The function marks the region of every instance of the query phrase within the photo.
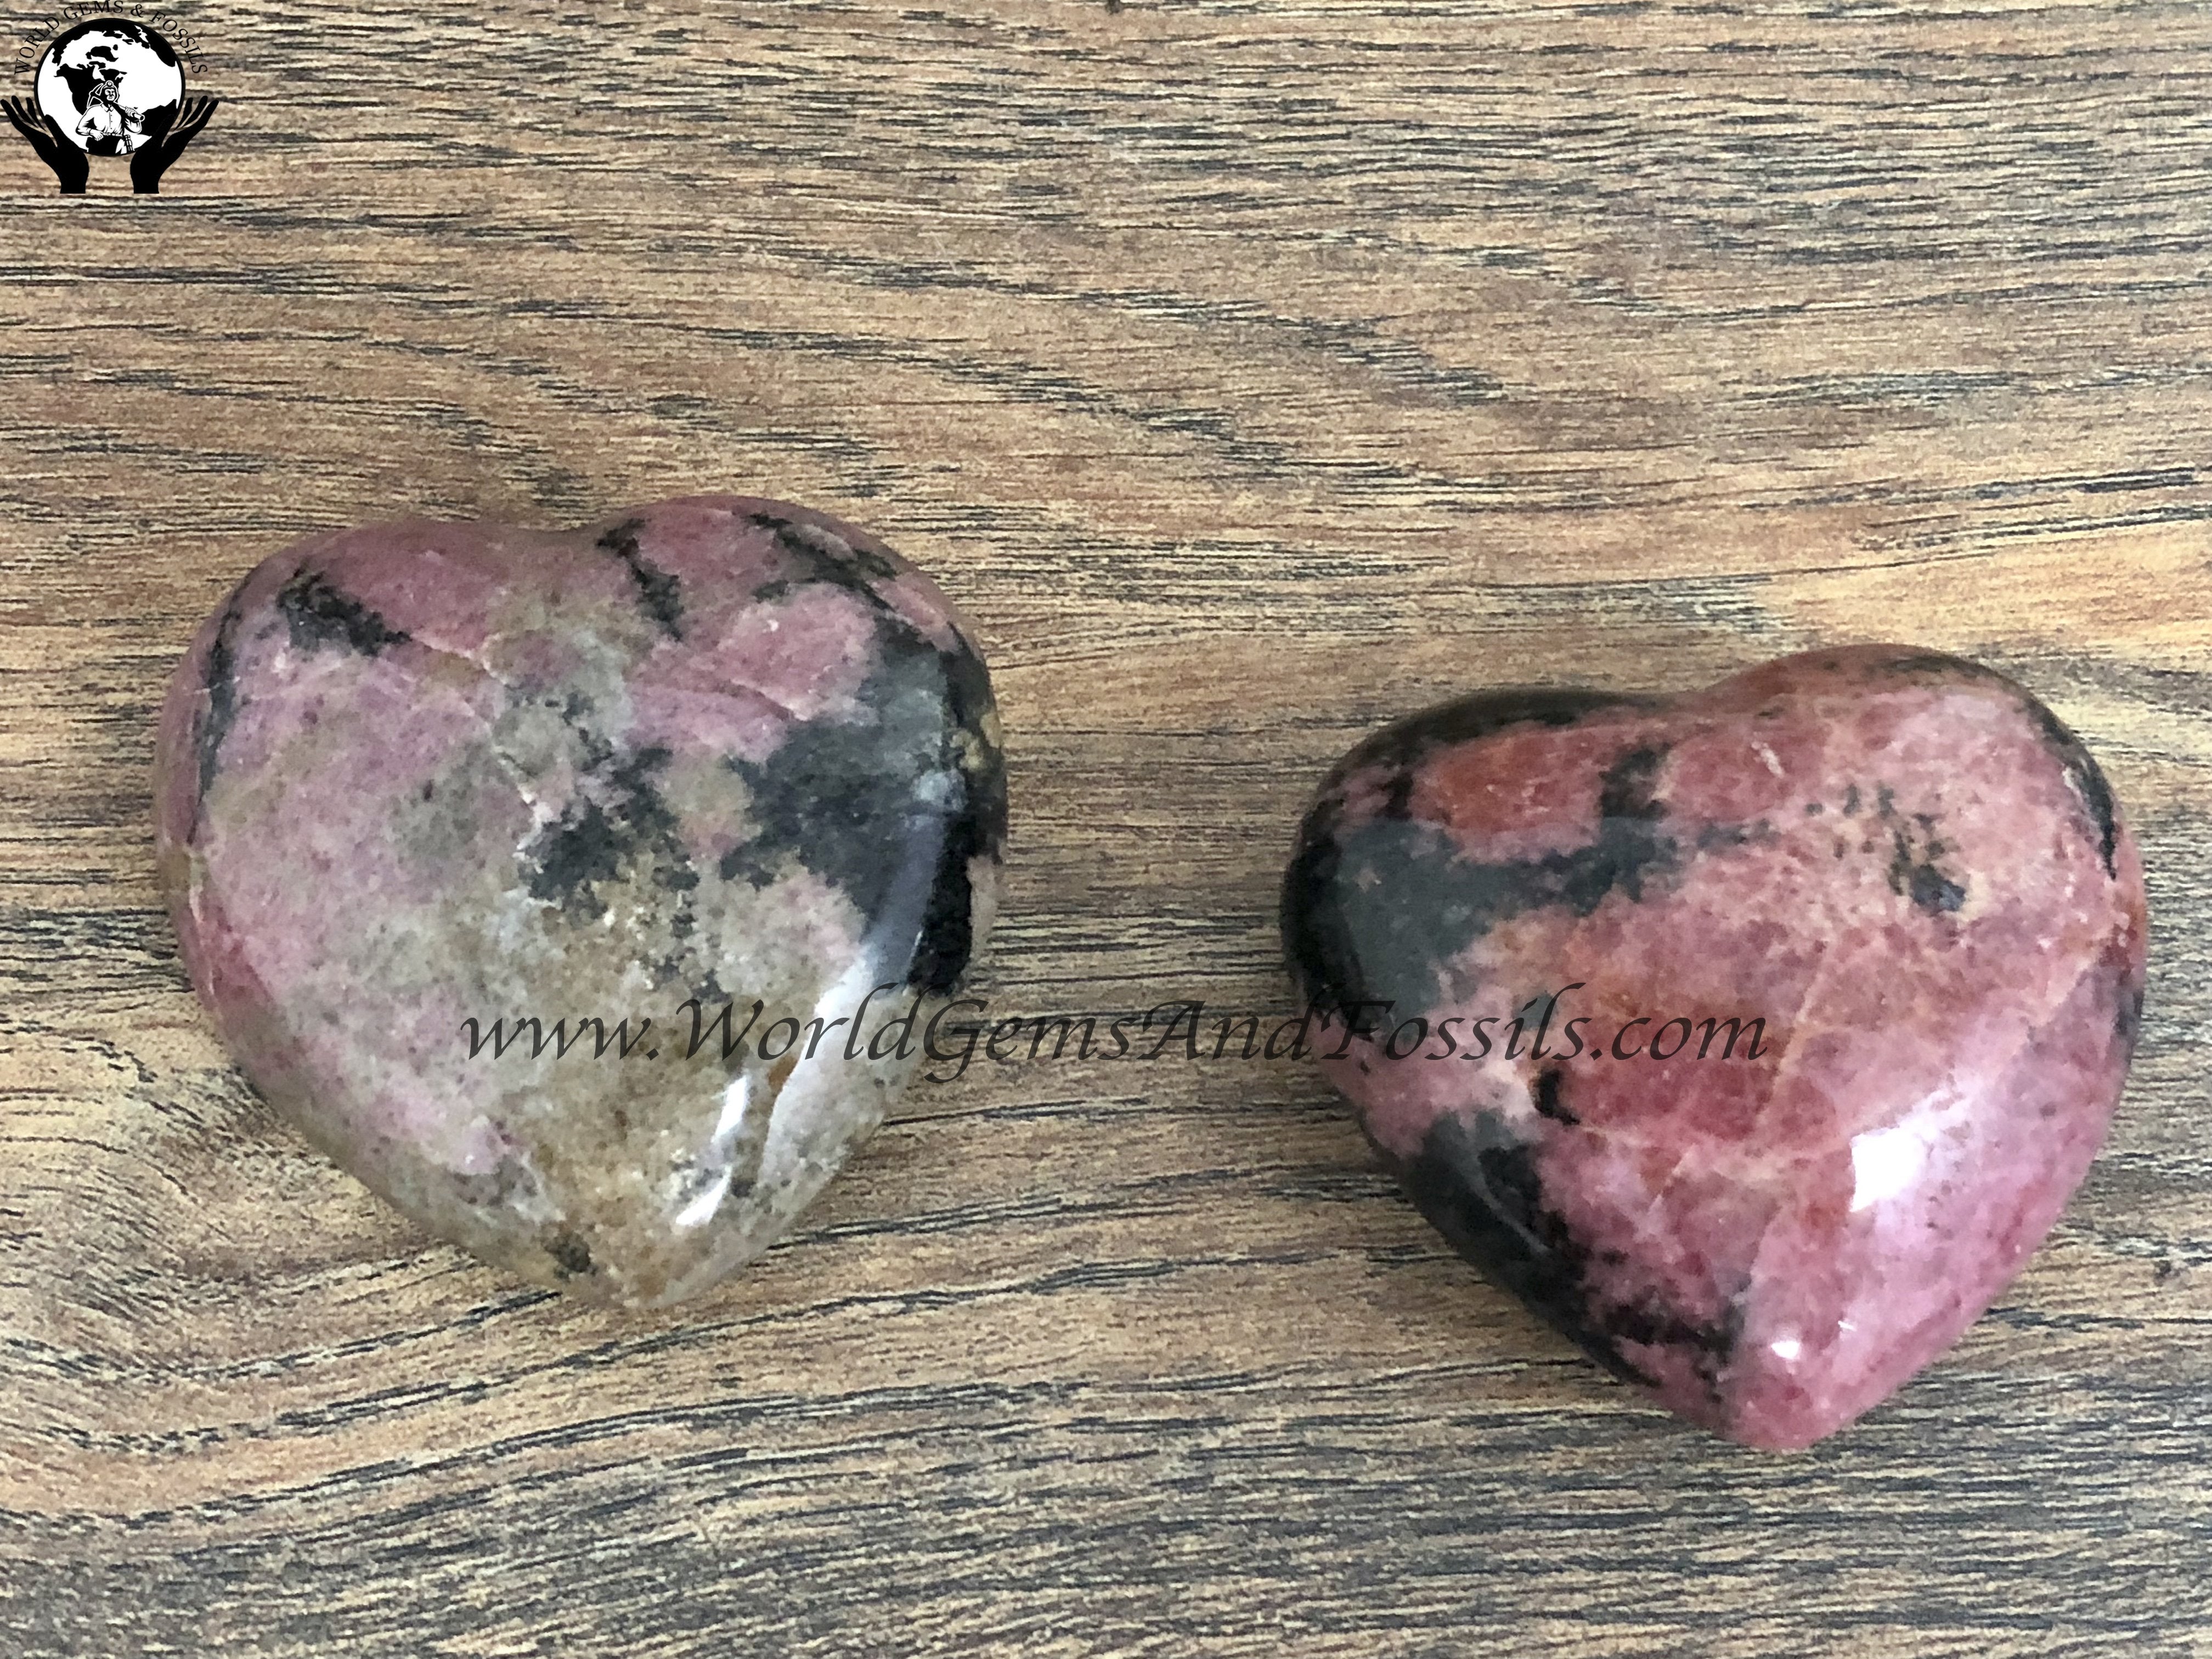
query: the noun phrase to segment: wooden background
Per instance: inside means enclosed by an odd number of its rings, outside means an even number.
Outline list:
[[[221,111],[155,198],[134,199],[115,161],[68,201],[12,134],[0,146],[0,1654],[297,1656],[2175,1655],[2212,1651],[2212,1146],[2203,1054],[2212,1009],[2212,13],[2197,5],[1200,3],[679,4],[191,7]],[[795,497],[865,522],[942,576],[994,653],[1016,816],[1008,908],[978,982],[1000,1007],[1289,1005],[1272,922],[1277,871],[1301,801],[1326,762],[1376,721],[1466,687],[1536,680],[1672,690],[1814,642],[1893,637],[1983,656],[2034,686],[2100,755],[2144,842],[2155,922],[2146,1041],[2112,1140],[2054,1238],[1990,1318],[1887,1407],[1802,1457],[1742,1452],[1647,1410],[1456,1262],[1374,1171],[1346,1116],[1301,1065],[1024,1066],[920,1090],[787,1247],[677,1318],[580,1310],[428,1246],[269,1116],[227,1068],[185,987],[149,880],[151,709],[191,628],[246,566],[308,529],[415,509],[571,524],[629,501],[722,487]]]

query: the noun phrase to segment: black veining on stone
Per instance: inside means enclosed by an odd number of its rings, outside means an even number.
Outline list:
[[[290,577],[276,596],[276,606],[285,619],[292,647],[306,652],[334,646],[374,657],[389,646],[408,642],[410,635],[388,625],[381,616],[337,588],[323,572],[304,566]]]
[[[1546,1200],[1532,1144],[1520,1141],[1487,1113],[1468,1119],[1447,1112],[1432,1123],[1419,1156],[1399,1170],[1401,1182],[1415,1205],[1460,1255],[1519,1298],[1616,1376],[1651,1386],[1657,1382],[1623,1352],[1623,1343],[1685,1351],[1709,1389],[1716,1393],[1741,1337],[1741,1318],[1736,1302],[1717,1324],[1686,1318],[1675,1310],[1648,1303],[1605,1306],[1594,1299],[1586,1279],[1592,1254]]]
[[[1563,1066],[1551,1065],[1541,1068],[1536,1074],[1532,1098],[1534,1109],[1542,1116],[1568,1127],[1577,1126],[1580,1121],[1563,1099],[1565,1071]]]
[[[868,598],[874,617],[874,663],[847,711],[792,723],[765,757],[725,761],[747,785],[746,838],[721,856],[714,874],[762,888],[803,868],[849,899],[884,964],[924,991],[950,990],[972,955],[975,904],[971,860],[999,856],[1006,830],[1006,796],[987,668],[964,640],[940,647],[874,586],[899,573],[896,563],[798,521],[758,515],[803,566],[798,576],[766,585],[757,595],[772,601],[805,584],[827,583]],[[654,776],[670,758],[659,748],[619,755],[599,732],[586,700],[574,695],[556,711],[578,743],[580,787],[567,811],[523,849],[526,885],[532,896],[592,921],[605,912],[601,884],[648,878],[678,895],[667,924],[678,946],[695,928],[692,893],[700,883]],[[600,544],[630,567],[649,611],[659,598],[672,632],[682,613],[674,587],[638,554],[635,524],[609,531]],[[672,957],[663,977],[683,969]]]
[[[593,1267],[593,1261],[587,1243],[579,1235],[568,1228],[553,1232],[544,1246],[553,1261],[557,1276],[564,1279],[590,1273]]]
[[[227,601],[211,640],[202,677],[209,704],[198,725],[196,749],[198,785],[192,816],[192,830],[197,830],[200,811],[219,768],[219,750],[237,714],[236,636],[242,622],[242,581]]]
[[[1762,818],[1747,823],[1717,823],[1706,824],[1699,829],[1692,842],[1697,851],[1705,852],[1723,848],[1731,848],[1769,842],[1778,838],[1771,821]]]
[[[2035,722],[2046,745],[2057,758],[2072,788],[2081,801],[2108,877],[2117,878],[2118,815],[2112,793],[2101,769],[2077,736],[2030,691],[2002,672],[1977,662],[1938,653],[1901,653],[1883,665],[1891,672],[1935,678],[1979,682],[2001,687],[2010,693]]]
[[[2027,710],[2035,719],[2045,743],[2059,761],[2068,780],[2084,806],[2107,877],[2117,878],[2118,815],[2113,795],[2100,767],[2076,735],[2038,700],[2022,694]]]
[[[672,888],[696,884],[678,836],[676,817],[655,788],[652,775],[670,758],[665,749],[648,748],[609,762],[589,774],[560,820],[541,830],[524,851],[527,890],[533,897],[555,904],[584,920],[596,920],[606,910],[597,885],[625,878],[641,860],[649,860]]]
[[[1652,821],[1665,816],[1665,805],[1654,796],[1656,780],[1667,752],[1663,747],[1646,744],[1618,757],[1601,779],[1598,810],[1601,818]]]
[[[2114,988],[2115,1018],[2114,1024],[2116,1039],[2123,1052],[2132,1056],[2140,1036],[2145,1004],[2145,986],[2123,964],[2111,969]]]
[[[1891,889],[1928,914],[1938,915],[1960,910],[1967,896],[1967,885],[1945,871],[1938,861],[1950,848],[1935,832],[1936,817],[1922,812],[1906,816],[1897,809],[1893,790],[1884,785],[1877,788],[1876,817],[1890,836],[1890,859],[1886,874]]]
[[[876,617],[877,663],[856,695],[860,718],[799,722],[763,760],[729,762],[750,787],[756,834],[723,857],[719,873],[764,886],[793,860],[843,892],[860,910],[892,969],[926,993],[951,990],[973,953],[975,901],[969,866],[977,856],[998,857],[1004,839],[1007,807],[1002,761],[988,734],[994,706],[985,665],[965,645],[941,650],[886,605]]]
[[[986,669],[980,657],[965,648],[937,653],[949,700],[948,746],[962,785],[962,807],[949,818],[922,921],[909,981],[925,993],[948,993],[957,983],[973,955],[975,900],[971,873],[972,860],[983,857],[995,863],[1002,854],[1009,807],[1002,757],[989,734],[995,709]]]
[[[1535,1108],[1540,1117],[1548,1117],[1553,1124],[1565,1124],[1570,1128],[1582,1121],[1561,1097],[1566,1094],[1566,1066],[1544,1066],[1535,1076]]]
[[[878,552],[854,544],[818,526],[776,514],[762,512],[747,515],[747,522],[772,532],[781,550],[799,568],[798,578],[775,578],[755,590],[756,597],[769,600],[783,596],[798,581],[822,582],[845,588],[881,611],[893,609],[875,584],[896,579],[898,566]]]
[[[1573,726],[1586,714],[1604,708],[1650,705],[1651,699],[1579,689],[1509,688],[1474,694],[1398,720],[1369,736],[1339,761],[1323,786],[1324,791],[1358,770],[1372,767],[1387,769],[1407,780],[1434,753],[1524,723],[1560,727]]]
[[[861,903],[890,956],[905,956],[903,939],[913,929],[908,982],[925,991],[950,991],[972,955],[975,902],[969,866],[977,856],[998,858],[1006,836],[1006,801],[1002,758],[988,734],[994,705],[981,658],[963,642],[942,650],[921,636],[879,586],[900,576],[896,561],[810,523],[772,512],[757,512],[747,521],[770,532],[796,572],[761,584],[755,597],[773,601],[807,581],[833,585],[861,599],[876,611],[884,664],[876,673],[893,684],[916,676],[935,686],[942,720],[940,739],[915,757],[884,753],[878,776],[939,790],[951,780],[957,798],[905,811],[904,839],[911,854],[933,844],[933,872],[921,883],[883,856],[884,841],[899,839],[897,826],[885,823],[885,835],[852,837],[853,848],[872,866],[848,884]],[[807,863],[834,881],[840,856],[835,844]],[[834,756],[795,758],[793,768],[816,767],[836,774],[842,763]],[[872,682],[860,692],[862,702],[875,703],[883,690]],[[906,901],[917,894],[923,900],[920,914],[910,914]]]
[[[654,968],[659,983],[674,982],[686,973],[683,945],[696,927],[694,893],[701,882],[672,811],[659,794],[654,776],[669,759],[668,750],[653,746],[623,754],[597,729],[592,699],[573,689],[559,699],[547,698],[576,744],[575,763],[583,787],[560,821],[543,830],[524,851],[526,890],[587,921],[597,921],[606,910],[598,884],[646,878],[674,897],[665,918],[672,949]]]
[[[1601,779],[1596,833],[1587,845],[1524,860],[1490,862],[1470,860],[1444,829],[1405,817],[1413,774],[1442,744],[1468,741],[1527,719],[1567,726],[1585,713],[1621,702],[1584,693],[1486,695],[1473,710],[1454,704],[1380,733],[1340,762],[1306,820],[1284,884],[1281,925],[1291,968],[1310,1004],[1328,1012],[1363,1001],[1389,1001],[1408,1012],[1435,1006],[1453,960],[1502,920],[1557,904],[1587,916],[1612,892],[1638,902],[1647,878],[1678,868],[1682,849],[1658,828],[1667,808],[1653,793],[1665,749],[1644,744],[1619,757]],[[1345,782],[1380,763],[1382,816],[1345,828]],[[1388,903],[1372,902],[1376,890],[1391,895]]]
[[[672,638],[681,638],[683,606],[678,578],[643,558],[637,534],[645,521],[632,519],[604,532],[596,544],[623,562],[638,590],[641,606],[662,631]]]

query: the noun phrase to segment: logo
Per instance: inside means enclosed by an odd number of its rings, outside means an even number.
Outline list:
[[[210,96],[187,96],[184,56],[150,23],[124,15],[100,15],[74,24],[55,36],[36,59],[32,95],[0,100],[9,121],[55,174],[62,194],[84,194],[94,156],[126,158],[134,193],[158,194],[161,178],[207,124],[220,100]]]

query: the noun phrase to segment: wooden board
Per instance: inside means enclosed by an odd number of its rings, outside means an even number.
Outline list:
[[[76,200],[0,133],[0,1654],[33,1655],[1990,1656],[2212,1652],[2212,1146],[2203,1044],[2212,1023],[2212,15],[2195,5],[1121,4],[1007,0],[697,6],[194,7],[195,86],[226,101],[153,198],[104,161]],[[2100,754],[2144,842],[2155,923],[2145,1043],[2109,1149],[2034,1265],[1951,1355],[1855,1429],[1791,1459],[1734,1449],[1648,1410],[1462,1266],[1395,1194],[1311,1069],[1294,1063],[988,1066],[918,1091],[787,1247],[681,1317],[613,1315],[525,1290],[415,1236],[254,1103],[196,1012],[150,884],[150,711],[189,630],[246,567],[307,530],[413,510],[573,524],[624,501],[721,487],[785,495],[860,520],[938,574],[975,617],[997,665],[1016,818],[1006,914],[977,981],[995,1008],[1288,1007],[1272,910],[1290,828],[1321,768],[1372,723],[1474,684],[1559,681],[1671,690],[1814,643],[1895,637],[1983,657],[2034,687]]]

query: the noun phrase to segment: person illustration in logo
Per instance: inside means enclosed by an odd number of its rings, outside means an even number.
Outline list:
[[[111,64],[88,63],[75,66],[58,65],[72,91],[76,105],[85,112],[74,136],[78,146],[92,155],[124,154],[143,143],[143,125],[142,115],[125,109],[120,100],[121,70]]]
[[[210,97],[185,98],[183,66],[167,40],[147,26],[125,18],[106,17],[76,26],[57,38],[39,61],[33,98],[0,100],[0,110],[57,176],[63,194],[83,193],[92,155],[127,155],[135,192],[158,194],[158,179],[209,120],[220,100]]]

